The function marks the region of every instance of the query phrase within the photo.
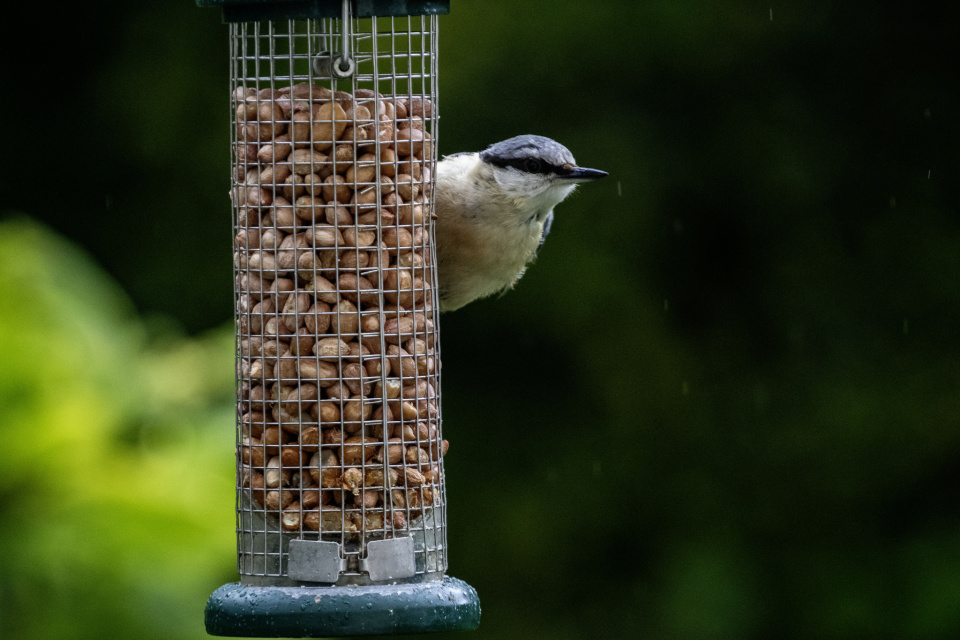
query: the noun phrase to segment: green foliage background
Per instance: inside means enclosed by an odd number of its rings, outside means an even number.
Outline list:
[[[717,1],[527,2],[457,0],[440,22],[441,154],[476,148],[519,133],[545,134],[566,143],[581,163],[612,173],[561,205],[548,244],[515,291],[443,317],[443,425],[447,439],[451,573],[478,588],[484,608],[478,637],[833,638],[954,638],[960,635],[960,144],[960,10],[954,3]],[[201,638],[205,597],[235,576],[232,504],[232,357],[227,32],[214,11],[154,0],[7,9],[23,40],[5,38],[4,154],[0,154],[0,415],[0,638]]]

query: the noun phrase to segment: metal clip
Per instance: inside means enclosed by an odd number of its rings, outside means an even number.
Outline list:
[[[359,561],[359,569],[368,573],[372,582],[379,582],[406,578],[414,576],[416,571],[415,565],[414,542],[412,537],[404,537],[385,540],[367,542],[367,558]]]
[[[340,557],[340,544],[333,542],[302,540],[290,540],[287,573],[289,579],[311,582],[333,583],[337,581],[340,573],[346,569],[346,560]]]

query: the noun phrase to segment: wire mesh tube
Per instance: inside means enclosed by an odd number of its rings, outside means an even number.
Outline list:
[[[247,584],[300,584],[304,579],[299,570],[291,573],[291,543],[300,551],[300,541],[336,544],[310,546],[310,554],[331,548],[336,569],[313,581],[362,585],[388,578],[415,581],[441,577],[447,569],[445,499],[440,403],[440,354],[432,214],[437,122],[436,75],[436,15],[350,20],[349,29],[338,19],[231,24],[231,79],[235,295],[237,386],[237,506],[238,570]],[[346,80],[323,75],[323,61],[348,51],[356,70]],[[411,554],[409,570],[395,567],[393,555]],[[405,544],[377,546],[389,540]]]

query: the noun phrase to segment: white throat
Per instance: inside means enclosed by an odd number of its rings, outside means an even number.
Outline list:
[[[541,223],[545,217],[576,188],[575,184],[559,182],[546,175],[524,173],[507,169],[490,169],[501,194],[509,199],[519,221],[526,222],[532,218]]]

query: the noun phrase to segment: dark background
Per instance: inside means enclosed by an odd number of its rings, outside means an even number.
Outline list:
[[[514,291],[442,317],[444,430],[452,445],[448,458],[450,573],[477,588],[484,608],[479,637],[832,638],[956,638],[960,633],[960,74],[960,6],[950,2],[751,2],[747,1],[531,2],[453,0],[451,15],[440,17],[440,153],[474,150],[519,133],[547,134],[568,146],[581,164],[611,172],[558,207],[552,233],[539,258]],[[228,34],[217,13],[183,1],[67,3],[40,12],[26,3],[8,10],[8,25],[22,36],[5,41],[0,240],[5,236],[7,324],[0,324],[7,356],[5,437],[17,441],[0,498],[1,586],[0,637],[201,637],[204,597],[234,575],[229,404],[232,295],[229,184]],[[105,305],[63,283],[88,270],[135,339],[128,350],[109,324],[87,364],[107,358],[168,372],[130,396],[106,391],[91,416],[130,410],[95,446],[136,458],[114,474],[65,485],[23,480],[61,473],[29,443],[45,442],[43,422],[15,422],[16,411],[54,411],[58,395],[38,395],[25,367],[41,360],[62,369],[63,388],[89,376],[43,345],[55,329],[63,345],[74,341],[75,314],[57,301],[74,294],[96,318]],[[179,520],[176,492],[162,489],[129,498],[123,525],[96,510],[170,469],[163,459],[192,468],[217,467],[219,484],[203,485],[226,506],[202,526]],[[228,372],[157,396],[216,354]],[[104,489],[54,518],[45,509],[86,482]],[[46,281],[22,263],[30,260],[60,272],[49,280],[65,292],[44,297]],[[192,353],[186,364],[155,368],[157,354]],[[160,548],[189,568],[175,581]],[[56,423],[69,435],[85,427],[73,413]],[[176,430],[158,430],[172,414],[187,416]],[[156,501],[172,500],[161,518]]]

